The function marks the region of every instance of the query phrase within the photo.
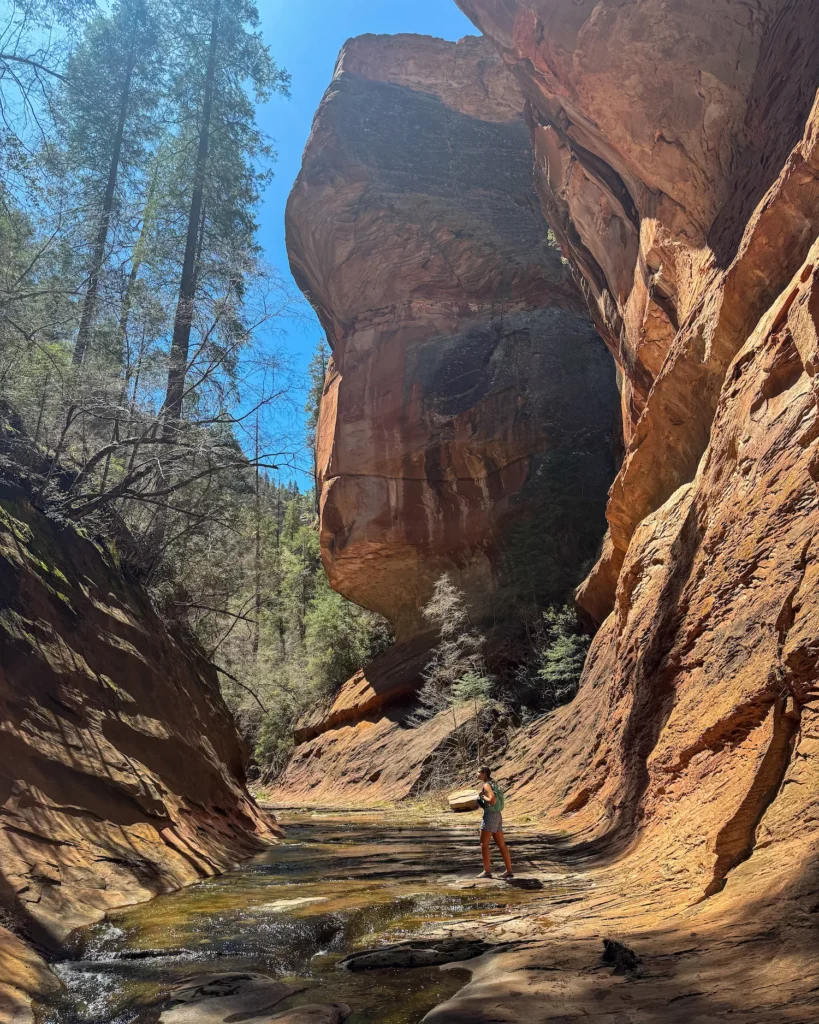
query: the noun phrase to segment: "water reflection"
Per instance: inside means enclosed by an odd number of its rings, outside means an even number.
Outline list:
[[[253,971],[276,976],[301,991],[281,1006],[342,999],[355,1009],[348,1024],[415,1024],[433,1007],[461,988],[469,974],[436,969],[380,970],[357,976],[335,966],[349,951],[422,933],[445,922],[472,920],[479,934],[481,918],[532,898],[532,893],[513,888],[458,890],[457,876],[472,873],[476,847],[471,832],[425,825],[397,828],[384,835],[377,819],[351,821],[346,817],[297,815],[286,820],[288,840],[233,872],[112,915],[108,921],[74,935],[55,968],[66,988],[59,1005],[41,1009],[40,1024],[135,1024],[156,1020],[155,1006],[183,979],[216,972]]]

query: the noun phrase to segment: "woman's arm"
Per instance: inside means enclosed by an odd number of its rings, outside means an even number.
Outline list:
[[[491,806],[496,803],[496,797],[493,789],[489,783],[484,783],[481,792],[481,794],[484,799],[485,803]]]

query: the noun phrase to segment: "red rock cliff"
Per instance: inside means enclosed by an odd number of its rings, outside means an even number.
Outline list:
[[[628,876],[671,910],[704,901],[701,915],[727,915],[752,899],[760,923],[783,898],[799,921],[817,890],[818,800],[816,594],[819,460],[817,259],[819,255],[819,117],[816,104],[818,24],[807,2],[689,4],[490,0],[463,0],[462,6],[491,38],[525,94],[536,156],[535,179],[543,208],[584,286],[598,326],[620,366],[627,453],[608,502],[610,536],[602,560],[579,595],[587,610],[601,621],[577,702],[520,736],[504,769],[515,799],[550,816],[556,828],[605,856],[628,850],[635,856]]]
[[[1,920],[18,934],[0,928],[0,1020],[29,1021],[28,997],[57,983],[20,938],[53,949],[75,928],[100,919],[111,908],[139,901],[213,874],[251,855],[276,834],[275,823],[260,813],[245,789],[244,756],[211,665],[192,647],[170,634],[140,588],[122,576],[111,553],[68,526],[56,524],[32,506],[24,490],[8,479],[0,484],[0,882]],[[4,445],[13,428],[4,423]]]
[[[597,887],[571,911],[552,901],[547,914],[520,925],[532,945],[478,967],[474,983],[428,1018],[443,1023],[566,1020],[805,1022],[817,1020],[816,917],[819,900],[819,548],[819,62],[819,20],[809,0],[635,0],[458,0],[495,46],[526,96],[535,153],[535,180],[544,211],[583,285],[597,324],[620,368],[627,452],[608,504],[610,535],[600,563],[579,593],[585,608],[601,622],[575,703],[517,735],[499,775],[509,786],[509,806],[541,814],[556,864],[592,867]],[[618,936],[645,954],[645,965],[627,979],[606,974],[598,959],[600,936]]]
[[[615,583],[635,527],[694,475],[704,452],[726,370],[760,319],[803,262],[815,235],[815,174],[800,143],[815,96],[816,8],[807,0],[769,0],[671,4],[658,0],[626,4],[585,0],[462,0],[460,6],[496,45],[528,98],[536,161],[536,182],[547,217],[582,278],[599,327],[620,365],[627,453],[608,505],[610,538],[600,564],[580,594],[581,603],[601,622],[613,607]]]
[[[819,546],[819,103],[819,22],[812,2],[586,2],[579,0],[460,0],[460,5],[495,43],[529,99],[538,187],[546,214],[586,284],[600,329],[621,366],[628,446],[609,504],[610,541],[603,560],[581,592],[581,601],[604,622],[595,640],[576,702],[519,736],[501,773],[511,785],[511,803],[541,810],[566,855],[603,865],[605,896],[586,899],[577,919],[515,966],[520,982],[505,977],[490,1001],[476,984],[430,1020],[554,1020],[537,1008],[548,1004],[563,1021],[621,1012],[637,1021],[809,1021],[817,1018],[815,956],[819,837]],[[636,1005],[651,996],[632,988],[627,1010],[609,981],[590,999],[581,970],[599,936],[614,933],[645,949],[666,950],[651,985],[663,1005]],[[526,968],[554,957],[576,973],[541,978]],[[695,941],[690,975],[678,951]],[[757,954],[743,953],[736,944],[757,943]],[[719,951],[731,949],[736,972]]]
[[[521,95],[490,45],[474,37],[457,44],[416,36],[364,37],[347,44],[318,114],[288,209],[288,245],[294,273],[318,312],[333,349],[317,433],[322,556],[332,585],[347,597],[390,618],[401,640],[415,635],[423,625],[421,611],[439,574],[448,570],[465,590],[477,618],[501,615],[517,583],[509,578],[522,526],[528,523],[542,535],[540,563],[529,563],[527,580],[543,601],[563,596],[600,543],[604,496],[614,473],[616,398],[613,369],[559,251],[549,240],[532,183],[531,151]]]

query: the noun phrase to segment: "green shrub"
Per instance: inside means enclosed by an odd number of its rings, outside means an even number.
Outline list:
[[[320,690],[331,690],[342,684],[367,662],[387,648],[392,641],[392,633],[386,620],[353,604],[331,589],[325,577],[321,574],[316,585],[316,592],[305,618],[305,646],[308,653],[308,672]]]
[[[486,637],[471,625],[464,592],[456,586],[449,575],[445,573],[437,581],[431,599],[423,610],[424,617],[439,632],[439,641],[431,653],[431,658],[424,672],[424,684],[419,694],[420,709],[417,716],[418,721],[424,721],[460,702],[476,699],[471,694],[480,690],[485,697],[489,692],[492,683],[482,655]]]
[[[590,644],[590,637],[583,631],[573,606],[551,606],[544,612],[542,618],[542,630],[534,648],[535,654],[533,680],[538,710],[550,710],[568,702],[576,695]]]

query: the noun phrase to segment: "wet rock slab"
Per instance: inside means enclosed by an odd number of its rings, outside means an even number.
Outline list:
[[[543,880],[536,876],[515,876],[509,880],[499,875],[494,875],[488,878],[459,878],[448,883],[450,888],[465,891],[480,889],[502,889],[513,888],[530,891],[539,891],[545,888]],[[562,882],[565,876],[556,876]]]
[[[283,1000],[296,993],[292,987],[263,975],[247,973],[219,974],[190,979],[177,987],[171,994],[172,1006],[160,1015],[160,1024],[222,1024],[229,1019],[253,1015],[254,1020],[263,1013],[274,1010]]]
[[[334,1003],[332,1004],[313,1004],[303,1005],[274,1015],[266,1020],[279,1022],[279,1024],[339,1024],[350,1015],[352,1009],[343,1003]]]
[[[328,902],[328,897],[299,897],[301,898],[284,899],[265,904],[254,907],[255,912],[282,913],[320,903]]]
[[[310,1004],[282,1010],[278,1009],[283,1001],[298,991],[267,976],[248,972],[214,975],[191,979],[177,987],[172,994],[173,1006],[160,1015],[160,1024],[224,1024],[245,1020],[260,1024],[276,1021],[282,1024],[339,1024],[352,1012],[347,1005],[339,1002],[328,1004]]]
[[[479,940],[458,938],[438,940],[410,940],[378,949],[352,954],[339,962],[339,967],[351,971],[361,971],[386,968],[407,968],[436,966],[469,960],[480,956],[497,947]]]

